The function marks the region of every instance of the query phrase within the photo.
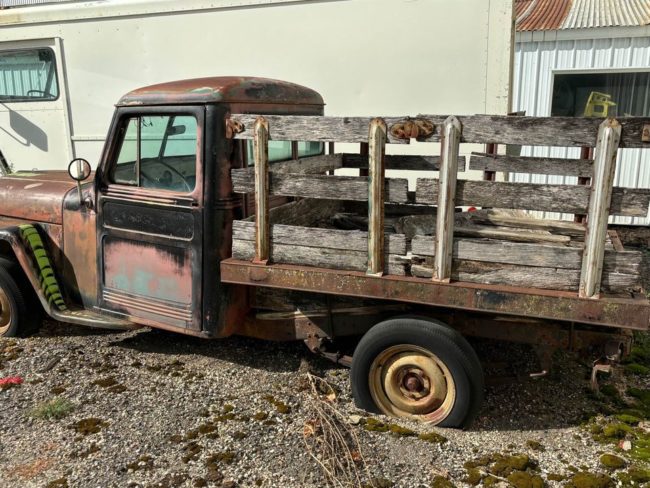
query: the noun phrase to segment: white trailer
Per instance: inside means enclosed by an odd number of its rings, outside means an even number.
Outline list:
[[[58,3],[0,9],[0,152],[14,169],[63,169],[73,157],[83,157],[97,164],[114,104],[123,93],[141,86],[170,80],[225,75],[250,75],[281,79],[309,86],[324,95],[327,115],[387,115],[423,111],[462,114],[486,113],[503,114],[509,112],[513,37],[513,0],[312,0],[106,0]]]

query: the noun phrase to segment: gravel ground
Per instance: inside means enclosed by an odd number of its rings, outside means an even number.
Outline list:
[[[206,341],[148,329],[119,334],[104,333],[48,322],[38,335],[27,339],[0,339],[0,378],[20,376],[25,383],[0,391],[0,487],[77,487],[322,486],[326,483],[319,465],[310,455],[303,437],[312,418],[314,397],[308,387],[306,371],[325,379],[335,389],[335,405],[360,440],[360,454],[368,464],[363,476],[375,486],[439,486],[444,477],[457,486],[467,485],[469,472],[464,463],[492,453],[528,455],[531,470],[550,486],[560,486],[557,475],[571,476],[573,471],[607,472],[599,464],[599,456],[615,447],[596,442],[584,421],[599,412],[609,413],[604,402],[586,390],[588,367],[567,355],[559,356],[555,376],[533,381],[504,382],[488,386],[485,404],[475,425],[468,431],[432,428],[400,421],[404,434],[368,431],[364,412],[356,410],[351,399],[347,370],[312,356],[302,344],[278,344],[238,338],[216,341]],[[490,376],[536,370],[538,366],[528,347],[481,341],[475,345]],[[448,440],[442,443],[423,440],[416,434],[436,432]],[[648,376],[636,378],[648,388]],[[614,380],[629,381],[619,373]],[[378,417],[379,422],[391,423],[395,421]],[[496,477],[497,484],[508,485]],[[43,405],[54,400],[48,409]]]

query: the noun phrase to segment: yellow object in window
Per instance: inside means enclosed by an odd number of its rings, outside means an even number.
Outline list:
[[[616,103],[611,101],[611,95],[599,92],[593,91],[590,95],[584,110],[584,117],[608,117],[608,112],[610,107],[616,106]]]

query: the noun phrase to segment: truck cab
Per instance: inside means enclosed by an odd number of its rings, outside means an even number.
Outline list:
[[[102,156],[93,175],[84,161],[76,161],[70,167],[81,169],[78,186],[65,171],[15,172],[0,179],[2,241],[0,249],[6,268],[27,301],[39,301],[47,313],[58,320],[100,327],[126,327],[146,325],[203,337],[229,336],[229,326],[245,313],[245,294],[235,286],[221,284],[219,262],[230,256],[232,221],[249,213],[246,196],[233,194],[230,169],[246,167],[250,150],[245,142],[227,138],[229,113],[323,115],[323,99],[315,91],[292,83],[252,77],[220,77],[178,81],[140,88],[123,96],[117,104]],[[276,160],[320,152],[322,144],[276,141],[270,151]],[[4,335],[30,329],[28,325],[21,326],[15,297],[3,299]],[[32,286],[18,274],[21,267]]]

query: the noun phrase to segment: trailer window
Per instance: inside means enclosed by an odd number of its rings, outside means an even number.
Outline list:
[[[551,112],[553,116],[584,116],[603,117],[646,116],[650,115],[650,72],[641,72],[556,74],[554,80],[552,106]]]
[[[154,115],[128,118],[121,128],[122,138],[116,162],[110,173],[112,182],[127,185],[168,190],[191,192],[195,187],[198,140],[197,139],[197,122],[195,117],[187,115]]]
[[[50,101],[58,99],[59,93],[54,52],[47,48],[10,51],[0,51],[0,101],[5,102]]]

